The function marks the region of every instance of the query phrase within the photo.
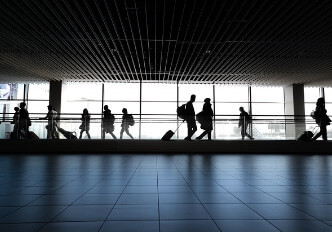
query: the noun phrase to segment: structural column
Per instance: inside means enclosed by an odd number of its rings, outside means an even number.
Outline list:
[[[285,87],[284,90],[285,104],[286,126],[286,138],[289,139],[295,139],[299,137],[306,129],[305,120],[305,115],[304,92],[304,85],[302,84],[293,84],[293,85]]]
[[[62,85],[62,81],[50,81],[49,101],[49,104],[53,106],[59,114],[60,112],[61,114],[61,101]]]

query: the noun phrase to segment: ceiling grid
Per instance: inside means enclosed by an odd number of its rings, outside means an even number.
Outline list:
[[[332,87],[332,0],[280,0],[270,1],[248,0],[113,0],[43,0],[24,0],[20,1],[0,0],[0,82],[32,82],[58,80],[73,82],[125,82],[200,83],[279,86],[284,86],[301,82],[307,86],[317,86]]]

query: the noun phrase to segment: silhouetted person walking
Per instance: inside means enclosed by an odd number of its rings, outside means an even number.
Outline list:
[[[83,132],[85,131],[89,139],[91,139],[91,137],[89,133],[90,125],[90,114],[89,114],[87,109],[85,108],[83,111],[83,113],[81,119],[82,123],[79,128],[80,130],[81,128],[79,139],[83,138],[82,137]]]
[[[253,137],[249,134],[247,133],[247,129],[249,125],[251,122],[251,118],[247,112],[245,111],[243,107],[241,107],[239,108],[240,112],[240,117],[238,126],[242,129],[241,130],[242,141],[246,135],[249,139],[253,139]]]
[[[108,105],[105,105],[104,108],[103,116],[102,121],[102,125],[103,129],[102,134],[102,139],[105,139],[106,133],[112,134],[111,135],[115,140],[116,138],[116,137],[113,132],[114,130],[114,124],[115,118],[113,114],[111,114],[111,110],[108,107]]]
[[[202,111],[196,116],[197,120],[197,121],[201,123],[201,129],[205,130],[204,131],[201,135],[196,138],[198,140],[202,139],[205,135],[208,135],[208,140],[211,140],[211,133],[213,129],[212,120],[213,122],[213,111],[211,107],[211,102],[210,104],[211,99],[209,98],[207,98],[203,101],[206,103],[204,103]]]
[[[56,119],[57,117],[57,113],[50,104],[46,107],[48,108],[48,112],[46,116],[43,118],[39,118],[42,119],[47,119],[48,121],[48,123],[46,127],[47,131],[47,139],[53,139],[58,138],[58,134],[56,128],[57,124]]]
[[[191,95],[190,102],[189,100],[186,104],[186,117],[188,132],[187,137],[184,139],[190,141],[192,136],[197,130],[196,122],[195,117],[195,111],[193,106],[193,102],[195,102],[196,96],[197,95],[193,95],[195,94]]]
[[[122,126],[120,133],[120,139],[122,139],[124,131],[127,135],[132,139],[134,139],[132,135],[129,132],[129,127],[131,123],[132,119],[132,115],[129,115],[126,108],[123,108],[122,111],[123,114],[122,119],[121,128]]]
[[[15,114],[14,112],[12,124],[14,124],[14,126],[13,131],[11,135],[11,139],[18,139],[19,137],[19,109],[20,111],[19,107],[14,107]]]
[[[316,140],[318,137],[322,136],[323,141],[327,141],[327,125],[330,125],[331,120],[330,119],[327,115],[327,111],[325,108],[325,99],[322,97],[317,99],[315,112],[314,113],[314,117],[316,122],[320,128],[320,130],[312,139],[312,140]]]
[[[25,102],[21,102],[20,104],[19,117],[19,126],[18,130],[19,130],[20,137],[24,138],[28,138],[29,134],[29,126],[31,126],[31,121],[29,117],[29,114],[26,108],[26,104]]]

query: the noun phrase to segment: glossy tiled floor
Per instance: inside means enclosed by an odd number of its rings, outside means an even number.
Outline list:
[[[219,232],[272,232],[276,231],[293,232],[332,232],[332,156],[256,155],[216,155],[212,156],[194,155],[67,155],[49,156],[45,155],[9,156],[2,155],[0,159],[0,231],[49,232],[139,232],[143,231],[152,232],[197,232]]]

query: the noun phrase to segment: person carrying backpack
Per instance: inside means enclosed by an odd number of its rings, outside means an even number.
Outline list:
[[[206,103],[204,103],[202,111],[199,113],[198,113],[196,117],[198,122],[201,124],[201,129],[205,130],[204,131],[201,135],[196,138],[196,140],[200,140],[206,135],[208,135],[208,140],[211,140],[211,133],[213,129],[213,124],[212,126],[213,118],[213,111],[211,107],[211,102],[210,104],[211,99],[209,98],[207,98],[203,101]]]
[[[121,126],[122,128],[120,132],[120,139],[122,139],[124,131],[131,139],[134,139],[132,135],[129,132],[129,126],[135,125],[134,124],[134,120],[132,115],[130,114],[128,114],[128,112],[126,108],[124,108],[122,109],[122,113],[123,113]]]
[[[186,115],[185,119],[187,123],[188,132],[187,137],[183,140],[187,140],[190,141],[193,135],[197,130],[196,122],[195,117],[196,116],[195,111],[193,106],[193,102],[195,102],[196,96],[197,95],[192,94],[190,99],[191,100],[187,102],[186,107]]]
[[[238,127],[242,128],[241,129],[241,131],[242,141],[246,135],[249,139],[253,139],[253,137],[249,134],[247,133],[247,129],[252,120],[250,115],[245,111],[243,107],[240,107],[239,109],[240,113],[240,117]]]
[[[105,105],[104,108],[103,116],[102,121],[102,126],[103,130],[102,139],[105,139],[106,133],[112,134],[111,135],[115,140],[116,138],[116,137],[113,132],[114,130],[114,126],[115,118],[113,114],[111,114],[111,110],[108,107],[108,105]]]

